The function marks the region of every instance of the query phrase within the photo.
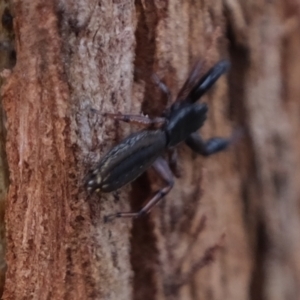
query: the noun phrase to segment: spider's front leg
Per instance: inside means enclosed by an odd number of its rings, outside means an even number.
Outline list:
[[[191,91],[188,97],[188,101],[192,103],[196,101],[201,97],[214,85],[221,75],[222,75],[229,69],[230,65],[230,64],[227,60],[223,60],[221,61],[220,61],[213,67],[202,77]]]
[[[105,217],[105,221],[110,221],[114,219],[115,218],[125,217],[134,218],[140,217],[150,212],[151,209],[165,196],[169,193],[172,188],[174,184],[174,180],[173,177],[172,172],[169,167],[167,162],[161,157],[160,157],[156,159],[156,160],[152,165],[155,170],[167,184],[165,187],[157,191],[155,194],[142,209],[137,212],[121,212],[111,215]]]
[[[233,134],[232,137],[228,138],[224,138],[218,137],[212,138],[206,141],[202,139],[200,135],[197,133],[193,133],[185,140],[186,144],[195,152],[204,156],[208,156],[215,153],[219,152],[228,148],[237,138],[236,134]]]

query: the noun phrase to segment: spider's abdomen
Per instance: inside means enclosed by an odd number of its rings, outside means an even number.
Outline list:
[[[186,106],[177,110],[173,112],[171,116],[168,124],[166,130],[168,138],[168,147],[175,146],[186,139],[192,133],[198,130],[202,126],[205,121],[207,117],[207,113],[208,109],[206,104],[202,103],[203,104],[194,104]]]
[[[164,131],[160,130],[154,131],[142,131],[134,134],[125,139],[119,144],[110,150],[100,161],[95,169],[90,172],[86,182],[88,189],[93,192],[99,190],[103,192],[111,192],[129,183],[135,179],[151,166],[158,156],[160,156],[166,147],[166,135]]]

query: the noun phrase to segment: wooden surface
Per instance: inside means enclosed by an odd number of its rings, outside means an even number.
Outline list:
[[[6,259],[8,268],[3,299],[103,299],[107,300],[202,299],[268,299],[272,300],[299,299],[300,254],[299,215],[299,165],[300,161],[299,128],[300,95],[299,30],[299,5],[296,0],[274,2],[225,0],[180,1],[124,0],[111,1],[71,0],[60,1],[21,0],[12,2],[17,63],[1,91],[6,117],[7,140],[6,147],[10,176],[10,185],[7,201],[6,218],[7,250]],[[205,70],[224,57],[231,60],[232,68],[203,99],[209,106],[208,120],[201,131],[203,137],[228,136],[235,130],[243,130],[243,137],[227,151],[207,158],[194,155],[184,144],[178,147],[181,176],[166,199],[145,218],[137,220],[119,220],[104,224],[104,216],[118,211],[137,210],[162,183],[151,170],[131,185],[121,189],[115,193],[89,196],[83,186],[85,174],[113,145],[138,128],[106,119],[96,112],[119,112],[159,116],[167,104],[167,99],[150,79],[154,72],[168,85],[173,95],[178,92],[194,62],[201,59]]]

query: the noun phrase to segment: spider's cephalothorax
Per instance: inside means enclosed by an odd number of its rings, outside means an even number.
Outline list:
[[[217,137],[204,141],[197,132],[199,128],[203,125],[207,117],[208,106],[204,103],[195,103],[217,80],[220,76],[228,70],[229,66],[229,61],[220,61],[203,76],[199,80],[200,64],[196,64],[187,80],[183,86],[174,102],[167,111],[164,117],[160,117],[152,119],[144,116],[134,115],[110,114],[105,115],[124,122],[135,123],[151,128],[133,134],[126,138],[113,148],[104,156],[93,170],[87,175],[86,185],[89,191],[111,192],[131,182],[138,177],[151,166],[160,174],[167,184],[167,186],[156,192],[152,199],[138,212],[121,212],[110,216],[109,218],[120,217],[138,217],[150,211],[152,207],[170,191],[174,182],[171,170],[166,160],[161,157],[165,150],[174,151],[174,147],[181,142],[185,142],[193,151],[206,156],[222,150],[229,146],[233,138],[221,138]],[[163,89],[168,89],[160,82]],[[170,162],[174,165],[175,161]]]

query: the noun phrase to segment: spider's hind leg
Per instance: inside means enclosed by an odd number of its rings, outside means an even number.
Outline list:
[[[178,162],[178,153],[177,148],[176,148],[173,147],[168,149],[169,165],[170,168],[175,176],[175,177],[180,178],[182,173],[181,170],[180,166]]]
[[[121,212],[111,215],[105,217],[105,221],[110,221],[116,218],[136,218],[141,217],[150,212],[151,209],[158,203],[169,193],[172,188],[174,184],[174,180],[173,177],[172,172],[169,167],[167,162],[161,157],[158,157],[154,163],[152,165],[154,169],[163,180],[165,181],[166,185],[161,189],[155,192],[154,196],[138,211],[136,212]]]

